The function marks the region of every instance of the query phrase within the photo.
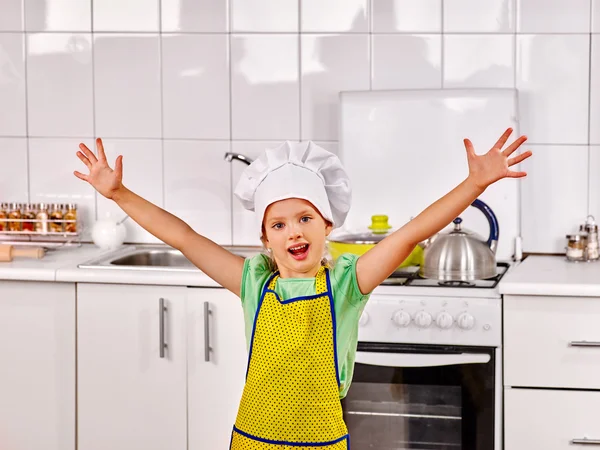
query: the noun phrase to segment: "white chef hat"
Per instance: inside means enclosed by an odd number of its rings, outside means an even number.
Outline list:
[[[332,223],[334,228],[340,227],[344,222],[350,208],[351,200],[351,190],[350,181],[338,157],[334,154],[318,146],[311,141],[298,143],[286,141],[278,147],[267,149],[244,170],[234,192],[247,210],[254,211],[260,231],[266,208],[273,202],[290,198],[299,198],[311,202],[324,218]]]

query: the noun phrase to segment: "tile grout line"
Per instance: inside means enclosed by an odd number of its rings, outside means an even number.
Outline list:
[[[233,152],[233,108],[232,67],[233,63],[232,52],[232,16],[231,11],[233,0],[226,0],[226,20],[227,34],[226,32],[227,42],[226,46],[227,52],[228,80],[229,121],[229,138],[228,143],[230,152]],[[233,181],[234,170],[232,162],[229,165],[229,174],[230,178],[229,183],[229,193],[230,205],[229,209],[230,213],[230,239],[231,245],[234,245],[234,206]]]
[[[160,97],[160,119],[161,127],[160,125],[161,158],[161,182],[162,186],[161,193],[162,208],[166,209],[165,180],[165,163],[164,128],[164,80],[163,57],[163,40],[162,17],[162,1],[158,1],[158,25],[159,31],[158,35],[159,43],[159,75]]]
[[[440,0],[441,13],[440,16],[440,48],[441,52],[440,65],[440,79],[441,77],[440,84],[442,89],[444,89],[444,84],[445,62],[445,45],[444,14],[445,10],[444,9],[444,0]]]
[[[90,28],[91,34],[91,48],[92,56],[91,54],[92,68],[92,122],[93,120],[92,129],[93,136],[92,141],[92,145],[94,149],[95,140],[97,136],[96,121],[96,89],[95,66],[95,45],[94,20],[94,1],[96,0],[91,0]],[[94,216],[95,220],[98,220],[98,192],[94,189]]]
[[[298,140],[302,141],[303,137],[303,133],[302,110],[302,91],[303,68],[302,61],[302,27],[301,18],[302,10],[301,8],[302,0],[298,0],[298,15],[297,22],[298,30],[297,34],[298,38],[298,96],[299,94],[298,110],[299,114],[298,119]]]
[[[26,9],[24,1],[21,3],[22,7],[22,33],[21,38],[22,52],[24,76],[25,80],[24,87],[25,111],[25,128],[26,150],[27,185],[27,202],[31,204],[31,176],[30,153],[29,111],[28,61],[28,35],[26,29]]]

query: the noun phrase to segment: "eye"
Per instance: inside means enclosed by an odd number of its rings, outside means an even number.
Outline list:
[[[277,229],[281,229],[283,227],[283,223],[276,223],[272,225],[272,228]]]
[[[308,223],[311,219],[311,217],[309,216],[304,216],[301,218],[301,222],[306,223]]]

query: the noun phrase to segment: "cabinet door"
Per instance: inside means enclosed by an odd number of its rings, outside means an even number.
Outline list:
[[[79,284],[77,297],[78,413],[78,450],[129,450],[133,449],[156,450],[186,450],[186,396],[185,287],[144,286],[138,285]],[[161,343],[166,343],[165,353],[161,355]],[[160,311],[161,298],[167,311]]]
[[[592,449],[600,447],[600,392],[568,390],[524,389],[505,389],[505,409],[504,413],[505,433],[505,450],[569,450],[588,448]]]
[[[0,448],[14,450],[75,450],[75,285],[68,283],[24,282],[0,281]]]
[[[247,357],[242,306],[239,298],[225,289],[191,288],[188,297],[188,376],[189,450],[224,449],[228,448],[245,380]],[[207,343],[211,350],[205,347]],[[207,307],[210,312],[206,315]]]

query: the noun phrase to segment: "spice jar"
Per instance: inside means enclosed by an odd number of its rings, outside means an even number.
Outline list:
[[[20,204],[12,202],[10,205],[8,213],[8,231],[21,231],[21,215]]]
[[[7,219],[8,215],[8,205],[5,203],[1,203],[0,206],[0,231],[4,231],[8,229],[8,223]]]
[[[37,210],[35,227],[35,231],[39,233],[44,233],[44,234],[48,232],[48,221],[49,217],[48,210],[48,205],[44,203],[38,203],[37,206]]]
[[[598,227],[595,222],[594,217],[590,215],[587,218],[586,223],[580,226],[580,230],[585,232],[587,235],[586,256],[586,260],[597,260],[600,255],[599,246],[598,231]]]
[[[35,220],[36,216],[34,208],[34,205],[30,204],[26,204],[23,211],[22,216],[23,221],[22,224],[22,230],[32,232],[35,230]]]
[[[567,259],[571,261],[584,261],[586,257],[587,234],[583,233],[573,234],[566,235],[567,240],[566,255]]]
[[[68,204],[67,211],[64,216],[64,220],[69,221],[64,223],[64,232],[70,232],[75,233],[77,230],[77,204]]]
[[[53,204],[49,214],[49,231],[54,232],[59,232],[57,233],[63,232],[63,215],[61,205],[57,203]]]

